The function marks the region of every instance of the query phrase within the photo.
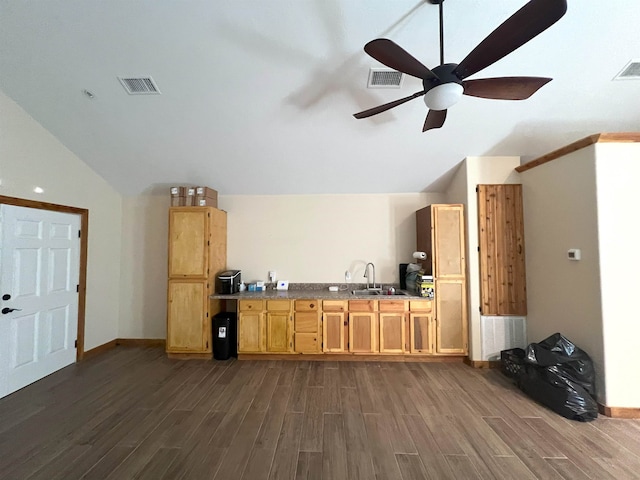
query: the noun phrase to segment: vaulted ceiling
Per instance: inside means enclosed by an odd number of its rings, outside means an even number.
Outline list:
[[[594,132],[640,130],[640,80],[611,81],[632,59],[640,59],[640,3],[636,0],[568,0],[568,13],[549,30],[472,78],[521,75],[554,77],[553,81],[526,101],[499,101],[465,97],[451,109],[444,128],[421,133],[427,109],[420,99],[368,119],[356,120],[351,114],[422,90],[420,81],[407,76],[401,89],[366,89],[369,68],[383,66],[362,51],[365,43],[377,37],[391,38],[430,68],[439,64],[438,7],[423,0],[102,0],[0,0],[0,88],[122,194],[134,194],[176,184],[208,185],[225,194],[390,193],[438,190],[449,172],[467,155],[519,155],[528,160]],[[445,61],[458,63],[497,26],[525,4],[526,0],[445,0]],[[162,95],[128,95],[117,76],[152,76]]]

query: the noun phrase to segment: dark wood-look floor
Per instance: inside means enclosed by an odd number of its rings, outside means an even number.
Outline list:
[[[419,479],[640,479],[640,421],[605,418],[589,423],[570,422],[528,399],[496,370],[477,370],[462,364],[272,361],[183,361],[167,359],[161,349],[119,347],[105,354],[62,370],[0,401],[0,478],[16,480],[127,479],[247,479],[350,479],[410,480]]]

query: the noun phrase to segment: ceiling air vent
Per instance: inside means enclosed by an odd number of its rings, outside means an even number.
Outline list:
[[[153,80],[150,76],[144,77],[117,77],[129,95],[142,95],[159,94],[161,93]]]
[[[629,62],[615,78],[614,76],[614,80],[640,80],[640,60],[635,59]]]
[[[370,68],[367,87],[370,88],[400,88],[402,85],[403,77],[402,73],[391,69],[379,68]]]

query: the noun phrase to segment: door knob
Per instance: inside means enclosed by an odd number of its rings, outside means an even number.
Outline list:
[[[20,311],[23,309],[17,309],[6,307],[1,310],[2,315],[3,314],[7,314],[10,313],[14,311]]]
[[[4,301],[9,300],[11,299],[11,295],[9,294],[5,294],[2,296],[2,300]]]

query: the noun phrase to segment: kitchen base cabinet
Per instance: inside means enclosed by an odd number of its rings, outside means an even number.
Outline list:
[[[323,311],[322,316],[323,352],[340,353],[345,353],[347,350],[348,326],[347,317],[347,301],[328,301],[324,300],[322,306]]]
[[[276,353],[285,353],[293,350],[292,328],[291,301],[287,300],[267,300],[266,321],[266,351]]]
[[[211,318],[210,314],[209,287],[207,280],[170,280],[168,287],[168,316],[170,320],[167,325],[167,353],[211,353],[211,322],[206,320]]]
[[[296,300],[294,303],[294,351],[297,353],[320,353],[322,341],[319,300]]]
[[[263,311],[264,309],[262,300],[239,300],[238,305],[238,353],[257,353],[266,351],[266,325]]]
[[[433,328],[432,301],[410,301],[409,326],[410,334],[409,349],[411,353],[432,354],[434,350],[433,339],[434,337]]]
[[[246,358],[271,358],[275,359],[296,358],[296,354],[303,354],[315,359],[346,359],[380,361],[386,359],[411,361],[412,356],[419,361],[449,361],[442,359],[451,358],[453,362],[462,358],[467,347],[461,293],[464,289],[463,281],[446,279],[441,287],[440,303],[430,299],[418,300],[321,300],[314,299],[278,300],[238,300],[238,352]],[[449,322],[439,328],[434,315],[437,307],[448,318],[460,318],[458,324]],[[193,346],[200,341],[195,331],[188,330],[180,334],[184,339],[182,343]],[[200,339],[210,335],[210,331],[204,335],[200,332]],[[190,294],[196,296],[198,292]]]
[[[354,300],[349,302],[349,313],[348,317],[349,331],[349,351],[353,353],[372,353],[377,351],[377,330],[378,314],[376,313],[378,302],[365,300]]]
[[[466,289],[464,280],[436,280],[435,284],[436,296],[436,353],[441,354],[467,354],[468,333],[465,296]]]

